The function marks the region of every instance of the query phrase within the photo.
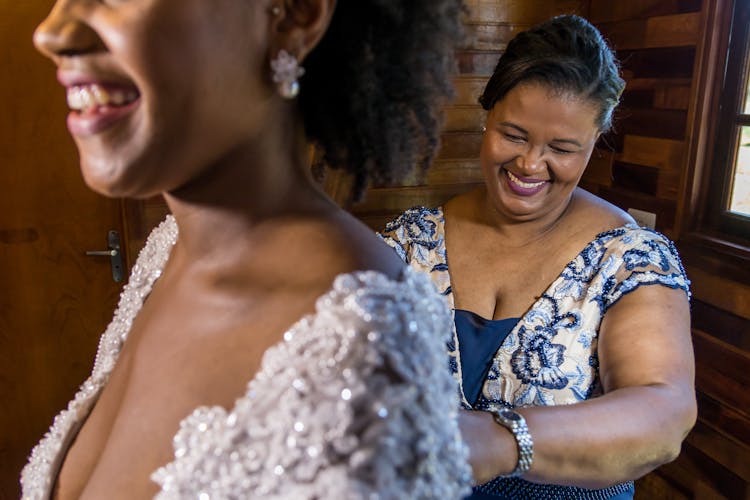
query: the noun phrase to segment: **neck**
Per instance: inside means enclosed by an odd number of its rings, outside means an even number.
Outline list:
[[[492,227],[497,234],[502,237],[509,247],[521,247],[538,242],[559,227],[561,222],[565,217],[571,205],[573,196],[564,204],[538,218],[530,220],[514,220],[507,217],[495,208],[485,189],[481,188],[476,194],[475,206],[477,207],[477,218],[482,223]]]
[[[279,133],[267,133],[230,151],[217,161],[202,170],[203,174],[177,190],[163,195],[178,225],[180,233],[178,245],[182,260],[189,262],[210,262],[215,266],[247,265],[248,258],[267,234],[269,227],[284,221],[299,220],[334,211],[338,208],[315,184],[309,172],[307,144],[301,124],[274,127]]]

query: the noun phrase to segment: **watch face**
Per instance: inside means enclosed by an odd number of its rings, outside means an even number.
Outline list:
[[[503,410],[499,413],[501,413],[503,417],[509,420],[516,421],[520,421],[520,415],[514,412],[507,410]]]

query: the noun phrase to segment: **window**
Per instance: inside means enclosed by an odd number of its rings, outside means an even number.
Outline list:
[[[729,206],[729,211],[733,214],[744,216],[750,216],[750,126],[743,125],[740,129],[739,140],[736,157],[734,164],[734,173],[732,177],[732,186],[730,191]],[[750,107],[750,98],[749,96],[747,106]],[[745,112],[746,115],[750,113]]]
[[[709,226],[713,231],[747,242],[750,238],[750,58],[749,50],[750,42],[750,0],[735,0],[733,9],[728,48],[724,69],[721,89],[719,119],[709,186],[706,218]]]

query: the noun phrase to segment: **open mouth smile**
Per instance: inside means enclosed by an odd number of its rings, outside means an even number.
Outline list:
[[[129,89],[108,87],[98,84],[91,84],[89,85],[78,85],[72,86],[67,89],[67,103],[71,110],[79,111],[85,113],[97,108],[123,106],[132,103],[139,97],[138,92],[134,89]]]
[[[508,170],[503,169],[506,175],[507,183],[511,191],[522,196],[531,196],[541,191],[550,182],[546,180],[539,180],[523,178],[518,177]]]
[[[73,135],[84,137],[93,135],[107,129],[132,112],[137,106],[140,101],[140,95],[136,88],[127,86],[96,83],[88,83],[86,84],[76,84],[68,86],[66,94],[68,106],[72,110],[68,117],[68,128]]]

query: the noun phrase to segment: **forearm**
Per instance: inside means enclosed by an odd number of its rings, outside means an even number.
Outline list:
[[[525,417],[534,441],[534,463],[523,478],[534,482],[571,485],[589,488],[600,488],[639,477],[662,464],[673,460],[679,452],[681,442],[695,421],[695,405],[692,393],[665,386],[624,388],[579,404],[554,407],[531,407],[518,410]],[[495,476],[509,473],[514,468],[517,457],[515,440],[506,429],[485,418],[481,424],[477,418],[473,424],[484,429],[484,439],[473,439],[477,446],[472,446],[472,462],[479,465],[475,466],[475,479],[481,483]]]

